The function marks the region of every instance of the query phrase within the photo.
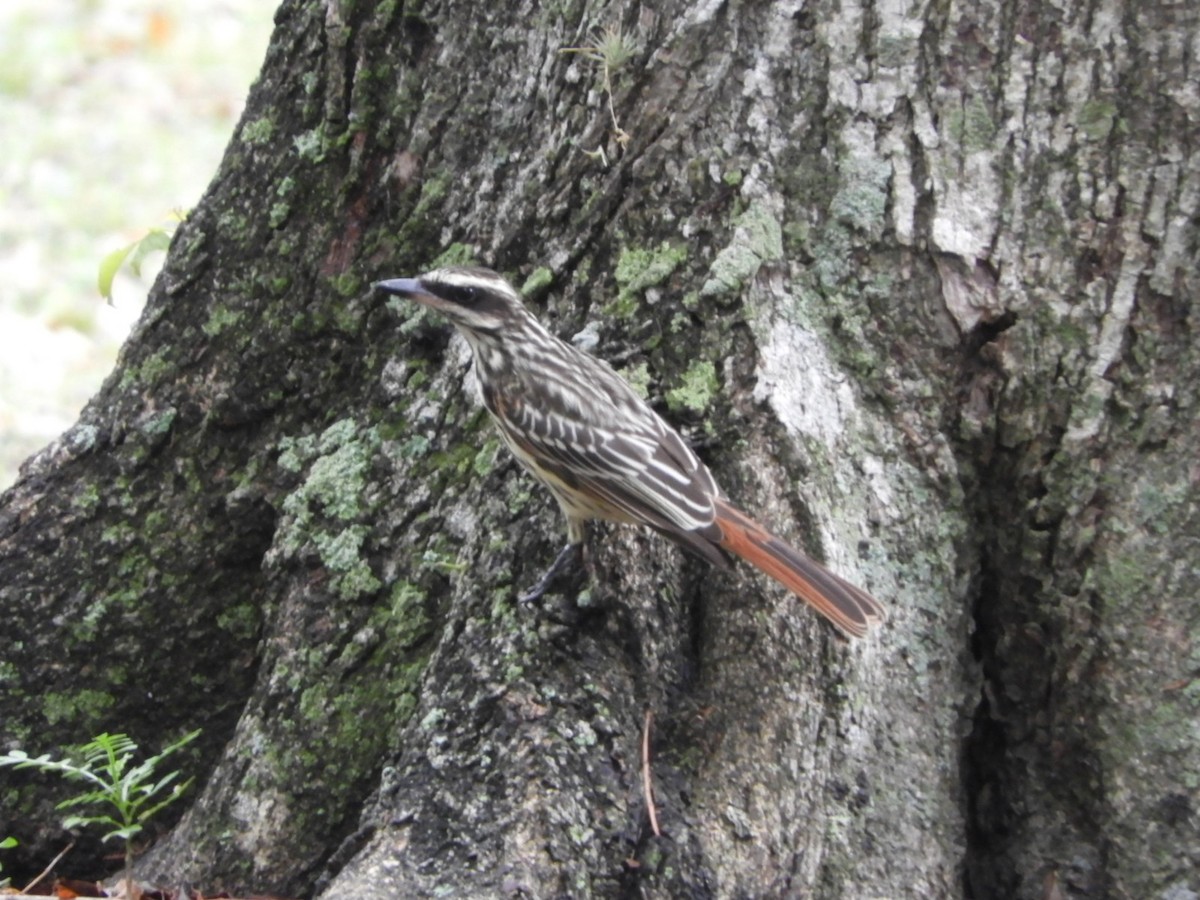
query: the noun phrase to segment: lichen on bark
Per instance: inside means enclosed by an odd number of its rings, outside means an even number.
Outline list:
[[[164,272],[117,370],[71,431],[28,464],[0,510],[0,740],[45,746],[118,725],[144,744],[205,724],[189,763],[203,785],[182,821],[142,862],[142,871],[224,888],[291,895],[780,896],[1183,896],[1196,889],[1195,720],[1196,355],[1190,299],[1196,295],[1198,172],[1188,23],[1162,5],[1033,8],[889,3],[500,7],[283,4],[262,75],[209,195],[177,232]],[[501,452],[472,391],[466,346],[436,320],[375,298],[372,281],[468,260],[504,271],[556,333],[577,337],[637,380],[648,401],[684,430],[732,499],[881,598],[891,619],[867,641],[846,646],[779,590],[749,571],[711,572],[648,533],[602,526],[591,535],[589,580],[535,610],[513,602],[560,547],[558,508]],[[638,39],[610,94],[628,143],[615,140],[607,94],[560,52],[615,21]],[[35,854],[52,843],[50,799],[21,782],[5,789],[0,828]],[[646,710],[652,711],[651,768],[662,835],[650,831],[640,766]]]

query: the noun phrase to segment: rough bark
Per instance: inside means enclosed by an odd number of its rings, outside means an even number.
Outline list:
[[[197,724],[206,729],[189,762],[204,785],[179,823],[142,860],[142,874],[238,890],[327,896],[452,896],[1185,897],[1199,890],[1197,650],[1196,296],[1200,189],[1195,14],[1174,4],[683,3],[614,5],[283,4],[262,76],[211,190],[176,235],[165,269],[117,369],[73,430],[29,463],[0,508],[0,741],[39,750],[120,729],[153,746]],[[893,615],[871,639],[848,646],[761,576],[710,572],[650,534],[601,527],[592,535],[592,582],[531,610],[514,603],[562,540],[555,506],[503,454],[473,396],[465,346],[432,318],[377,302],[369,282],[469,256],[510,274],[556,331],[593,342],[693,439],[731,496],[885,601]],[[34,855],[55,838],[47,784],[6,780],[0,822]],[[637,50],[606,86],[602,66],[575,52],[606,31],[632,37]],[[660,836],[651,834],[642,787],[641,738],[648,709]]]

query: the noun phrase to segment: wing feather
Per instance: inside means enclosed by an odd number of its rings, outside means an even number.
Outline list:
[[[586,418],[588,406],[574,401],[538,409],[518,399],[509,399],[505,407],[506,416],[496,417],[502,428],[511,419],[507,432],[537,464],[548,467],[562,481],[604,499],[630,519],[666,531],[693,531],[708,526],[715,518],[716,485],[706,467],[674,431],[638,398],[639,409],[627,410],[637,415],[622,415],[601,423]]]

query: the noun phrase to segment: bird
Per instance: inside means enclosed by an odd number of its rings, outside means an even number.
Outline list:
[[[607,363],[552,334],[525,306],[515,288],[495,271],[477,266],[448,266],[411,278],[384,279],[373,286],[381,293],[414,301],[441,314],[453,324],[469,344],[482,400],[510,451],[555,497],[566,519],[567,542],[545,574],[518,599],[536,601],[582,558],[586,522],[595,519],[647,526],[719,568],[728,569],[737,556],[787,587],[847,636],[862,637],[886,614],[873,597],[794,548],[727,499],[707,467],[678,432],[653,410]]]

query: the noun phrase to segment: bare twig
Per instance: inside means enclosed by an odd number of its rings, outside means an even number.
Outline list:
[[[603,68],[604,89],[607,96],[608,106],[613,126],[615,139],[623,150],[632,137],[620,125],[615,111],[610,68],[606,63]]]
[[[30,890],[51,872],[55,866],[73,847],[75,842],[72,840],[49,864],[46,868],[31,881],[22,891],[23,894],[28,894]]]
[[[658,824],[656,808],[653,797],[653,791],[650,766],[650,732],[652,721],[652,712],[648,707],[645,712],[641,751],[642,759],[642,774],[643,788],[649,820],[652,832],[657,838],[662,835]]]

